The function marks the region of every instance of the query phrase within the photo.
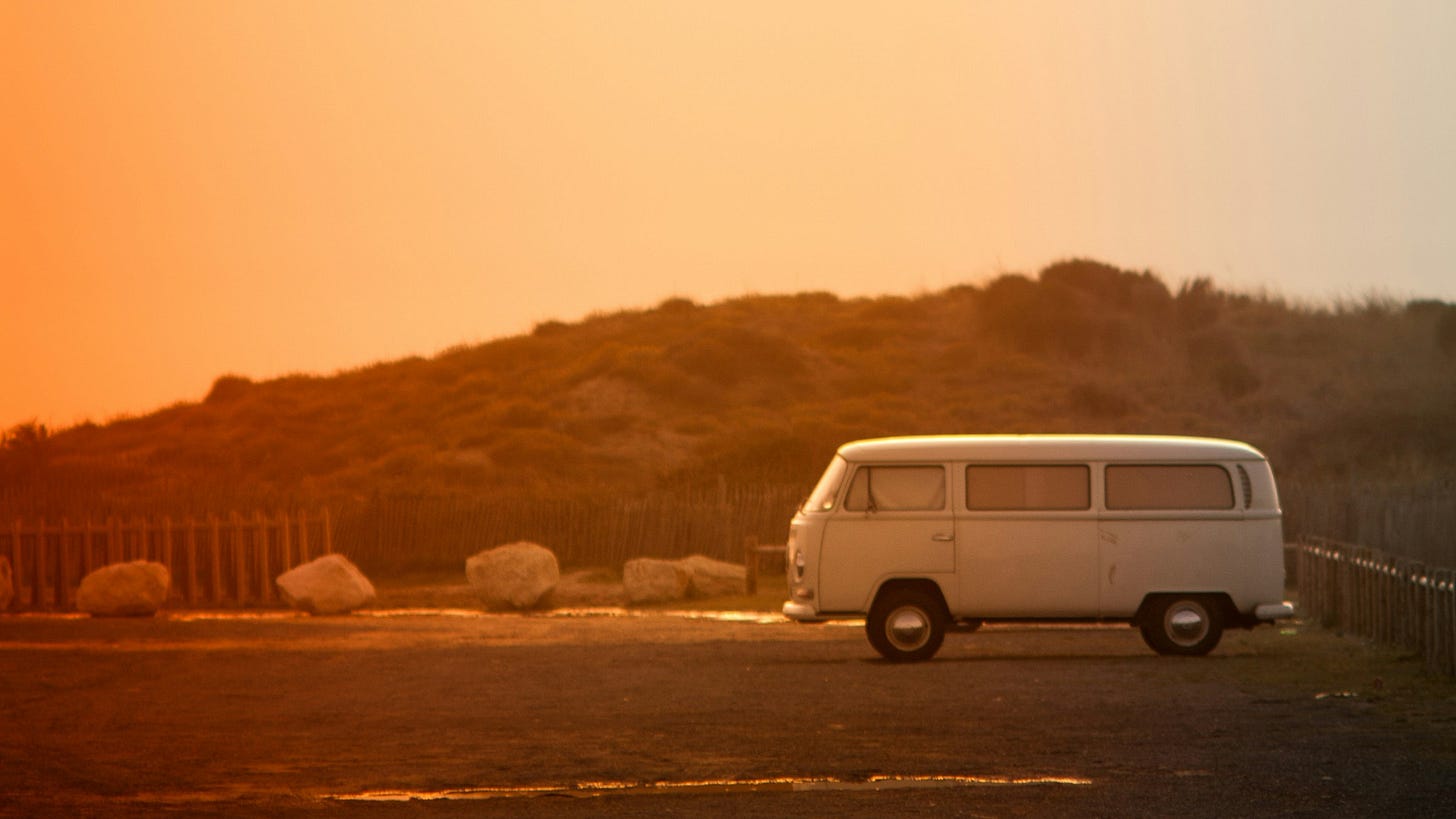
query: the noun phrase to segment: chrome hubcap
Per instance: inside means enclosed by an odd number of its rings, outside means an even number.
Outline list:
[[[1169,608],[1165,617],[1165,633],[1175,643],[1182,646],[1192,646],[1197,644],[1207,635],[1209,628],[1209,620],[1207,612],[1202,606],[1191,601],[1182,601]]]
[[[920,648],[928,641],[931,630],[929,618],[923,610],[913,607],[907,607],[894,610],[886,620],[885,630],[887,638],[900,650],[909,651]]]

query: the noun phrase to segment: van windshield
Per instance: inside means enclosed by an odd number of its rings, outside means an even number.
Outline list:
[[[801,508],[802,511],[810,512],[817,511],[828,511],[833,509],[844,476],[847,470],[847,464],[843,458],[836,455],[826,469],[810,495]]]

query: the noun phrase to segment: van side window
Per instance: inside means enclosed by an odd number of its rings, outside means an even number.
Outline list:
[[[1210,465],[1110,465],[1106,467],[1106,505],[1109,510],[1161,510],[1234,509],[1234,492],[1228,472],[1222,466]]]
[[[1090,508],[1090,468],[1084,465],[972,465],[966,469],[966,500],[968,509],[975,511],[1041,510],[1086,510]]]
[[[844,509],[851,511],[920,511],[944,509],[946,504],[945,476],[943,466],[868,466],[857,469],[844,502]]]

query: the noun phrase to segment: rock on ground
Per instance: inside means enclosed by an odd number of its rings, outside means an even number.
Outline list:
[[[79,610],[99,617],[116,616],[153,616],[165,601],[170,584],[170,572],[163,564],[146,561],[134,561],[105,566],[94,571],[84,577],[77,592],[76,603]]]
[[[611,571],[603,569],[584,569],[563,574],[558,584],[547,597],[547,605],[553,608],[583,608],[620,607],[626,604],[628,600],[624,585]]]
[[[678,561],[672,561],[653,558],[637,558],[625,562],[623,569],[623,581],[629,602],[634,603],[666,602],[681,599],[686,596],[691,579],[691,572]]]
[[[367,577],[350,561],[342,555],[336,553],[326,555],[295,567],[275,579],[283,600],[293,608],[320,615],[347,613],[376,600],[376,590]]]
[[[14,595],[13,571],[8,557],[0,556],[0,612],[8,610]]]
[[[710,597],[740,595],[746,594],[747,570],[744,565],[717,560],[701,555],[694,555],[678,561],[690,574],[688,593],[695,597]]]
[[[485,550],[466,560],[466,574],[468,582],[485,604],[491,608],[527,609],[538,606],[560,581],[559,565],[554,553],[540,545],[523,541]]]

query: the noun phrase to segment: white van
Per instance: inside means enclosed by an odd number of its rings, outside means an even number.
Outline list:
[[[1225,627],[1246,627],[1293,614],[1284,592],[1281,510],[1267,458],[1248,444],[1218,439],[1141,436],[967,436],[879,438],[843,444],[791,524],[787,565],[790,599],[782,609],[789,618],[807,622],[865,616],[869,642],[888,660],[926,660],[936,653],[948,628],[973,629],[986,620],[1124,621],[1140,628],[1147,645],[1162,654],[1204,655],[1216,646]]]

